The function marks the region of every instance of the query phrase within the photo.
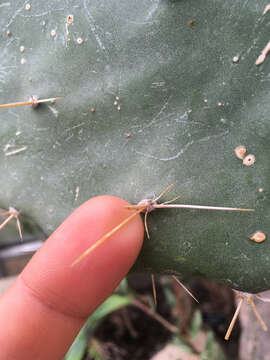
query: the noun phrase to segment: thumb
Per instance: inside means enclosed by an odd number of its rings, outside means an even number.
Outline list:
[[[71,267],[72,262],[88,248],[130,215],[130,211],[123,207],[129,203],[119,198],[110,196],[101,196],[89,200],[72,213],[50,237],[35,255],[11,288],[6,292],[0,300],[0,340],[1,356],[6,359],[62,359],[74,339],[88,317],[112,292],[132,266],[142,246],[144,229],[142,221],[139,215],[134,218],[124,227],[75,266]]]

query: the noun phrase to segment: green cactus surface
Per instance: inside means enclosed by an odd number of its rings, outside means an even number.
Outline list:
[[[55,103],[41,104],[36,110],[29,106],[0,109],[0,163],[1,167],[0,188],[0,207],[7,209],[10,205],[21,211],[22,215],[34,221],[48,236],[78,206],[91,197],[103,194],[119,195],[134,204],[145,198],[155,197],[170,184],[175,183],[173,189],[163,197],[165,201],[179,195],[178,203],[253,208],[255,212],[229,212],[180,209],[159,209],[147,216],[151,240],[145,239],[143,250],[135,267],[136,271],[176,274],[183,279],[199,276],[217,280],[244,291],[257,292],[270,288],[270,144],[269,140],[270,126],[270,56],[258,67],[255,62],[270,39],[270,12],[263,15],[265,1],[221,0],[74,0],[23,1],[19,0],[0,3],[0,104],[28,100],[33,94],[42,99],[60,96],[65,98]],[[255,155],[246,166],[235,154],[235,148],[241,145],[247,147],[246,155]],[[249,239],[255,231],[265,232],[266,240],[260,244]]]

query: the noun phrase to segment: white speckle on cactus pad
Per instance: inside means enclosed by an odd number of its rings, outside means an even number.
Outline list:
[[[56,30],[52,29],[54,30],[51,30],[51,34],[50,32],[51,37],[55,37],[56,35]]]
[[[242,161],[244,158],[247,150],[245,146],[239,145],[241,146],[237,146],[234,151],[237,158],[241,159]]]
[[[73,23],[74,19],[74,16],[72,15],[68,15],[67,18],[67,24],[69,24]]]
[[[270,12],[270,4],[268,4],[265,8],[263,14],[264,16],[269,10]]]
[[[243,160],[243,164],[246,166],[252,166],[255,162],[255,156],[252,154],[250,154],[246,156]]]
[[[255,242],[260,243],[266,240],[266,236],[265,233],[262,232],[262,231],[258,231],[254,233],[250,238],[250,240],[254,241]]]

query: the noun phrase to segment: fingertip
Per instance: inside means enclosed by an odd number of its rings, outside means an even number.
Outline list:
[[[93,198],[84,203],[71,214],[51,236],[40,250],[34,257],[23,273],[23,277],[27,284],[45,298],[50,298],[50,302],[76,313],[80,316],[85,316],[92,311],[109,295],[128,272],[134,263],[141,249],[144,235],[144,228],[142,220],[139,214],[85,258],[72,268],[71,265],[82,253],[129,216],[133,213],[125,208],[130,203],[118,197],[105,195]],[[60,302],[65,297],[65,304]]]
[[[144,232],[143,223],[138,214],[134,218],[88,256],[75,266],[71,267],[72,262],[83,252],[132,213],[124,207],[128,204],[125,200],[111,196],[100,196],[89,200],[83,204],[70,215],[50,237],[32,259],[16,282],[1,299],[0,308],[1,321],[0,326],[0,340],[1,354],[6,358],[16,358],[17,354],[23,354],[22,359],[34,359],[62,358],[66,352],[88,316],[108,297],[130,269],[139,253],[142,245]]]

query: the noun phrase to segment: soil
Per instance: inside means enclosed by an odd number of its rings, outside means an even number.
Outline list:
[[[176,307],[172,308],[167,301],[162,284],[162,278],[156,280],[157,294],[157,305],[156,312],[168,321],[175,325],[178,319],[175,315],[180,314],[181,320],[178,325],[181,333],[189,344],[187,334],[190,320],[197,306],[200,308],[203,318],[203,327],[212,329],[215,333],[217,340],[230,360],[238,360],[240,333],[242,332],[238,321],[232,333],[229,343],[223,339],[229,324],[235,310],[234,294],[230,288],[210,281],[202,280],[194,280],[187,285],[195,296],[199,299],[200,305],[196,304],[192,298],[179,286],[175,286]],[[141,310],[133,306],[128,306],[112,313],[108,316],[95,331],[94,338],[102,352],[104,360],[150,360],[152,356],[165,347],[173,335],[171,331]],[[133,275],[128,278],[129,285],[136,293],[142,301],[152,295],[152,284],[150,276],[140,275]],[[84,360],[94,360],[88,354]],[[196,354],[196,345],[194,349]]]

